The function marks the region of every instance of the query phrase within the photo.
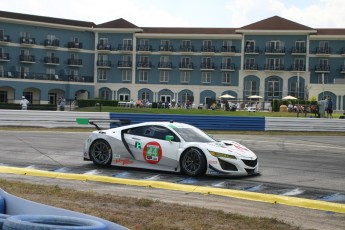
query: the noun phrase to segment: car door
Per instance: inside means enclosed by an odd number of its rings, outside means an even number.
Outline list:
[[[131,129],[127,131],[124,135],[125,142],[127,143],[129,149],[133,155],[136,160],[148,163],[162,166],[166,166],[176,168],[178,164],[177,156],[180,145],[180,141],[178,137],[171,131],[167,128],[163,126],[155,125],[150,125],[148,126],[142,126]],[[166,136],[169,136],[173,140],[165,140]]]

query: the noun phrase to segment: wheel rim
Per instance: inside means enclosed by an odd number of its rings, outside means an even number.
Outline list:
[[[111,156],[111,154],[112,152],[110,147],[106,142],[102,141],[98,141],[94,143],[91,150],[91,154],[93,159],[96,163],[104,165],[105,164],[107,164]]]
[[[195,174],[201,166],[201,161],[200,154],[198,151],[194,150],[188,150],[190,151],[186,152],[185,156],[184,156],[182,164],[183,164],[183,169],[189,174]]]

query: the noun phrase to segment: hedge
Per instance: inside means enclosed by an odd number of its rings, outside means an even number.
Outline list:
[[[113,106],[117,107],[118,105],[118,101],[113,100],[109,100],[93,99],[88,99],[86,100],[77,100],[79,109],[80,108],[87,107],[92,107],[96,106],[100,104],[103,106]]]

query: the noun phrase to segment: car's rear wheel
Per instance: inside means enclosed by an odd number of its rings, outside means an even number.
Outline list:
[[[190,176],[201,176],[205,174],[207,168],[207,164],[205,155],[204,154],[200,149],[194,148],[190,148],[185,151],[181,157],[180,163],[182,172]]]
[[[90,155],[95,165],[102,166],[107,166],[111,164],[112,158],[112,151],[111,147],[107,141],[100,139],[95,141],[94,141],[90,148]]]

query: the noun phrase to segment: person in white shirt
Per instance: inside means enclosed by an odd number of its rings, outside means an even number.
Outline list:
[[[21,108],[23,110],[27,110],[27,105],[28,107],[29,101],[24,97],[26,96],[22,96],[22,98],[20,102]]]

